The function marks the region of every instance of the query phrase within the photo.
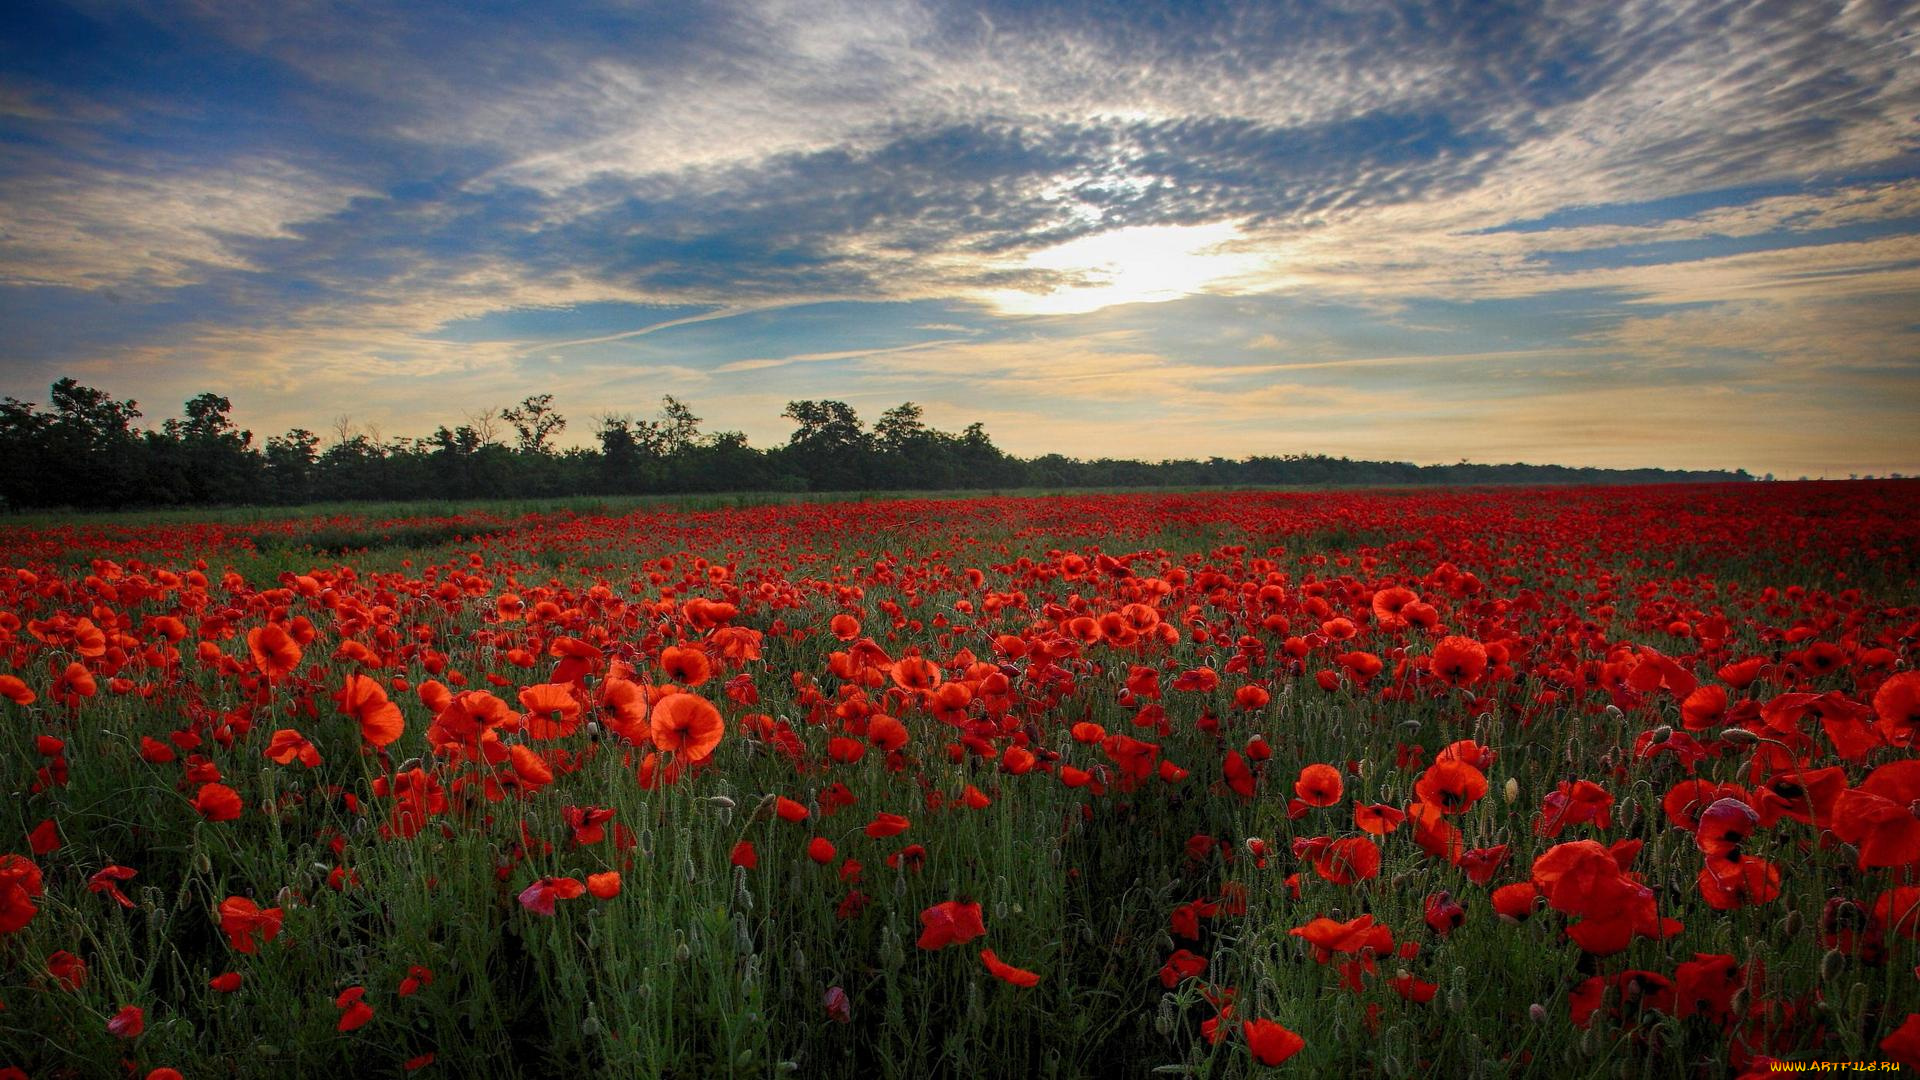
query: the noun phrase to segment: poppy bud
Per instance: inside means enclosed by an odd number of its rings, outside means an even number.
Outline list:
[[[1845,956],[1839,949],[1831,949],[1824,955],[1820,965],[1820,977],[1822,982],[1829,982],[1835,979],[1845,970]]]
[[[1173,996],[1169,994],[1162,995],[1154,1024],[1156,1031],[1163,1036],[1172,1036],[1176,1025],[1176,1014]]]
[[[1786,940],[1797,939],[1803,926],[1803,919],[1798,909],[1789,912],[1783,923],[1783,935]]]
[[[1505,783],[1503,791],[1505,801],[1510,805],[1518,800],[1520,793],[1520,785],[1517,778],[1510,777]]]
[[[1545,1024],[1548,1019],[1548,1014],[1546,1008],[1542,1005],[1538,1003],[1534,1003],[1529,1006],[1528,1012],[1530,1020],[1537,1024]]]
[[[1864,983],[1856,982],[1849,988],[1846,998],[1846,1016],[1860,1016],[1864,1014],[1868,995],[1868,988]]]
[[[1729,1012],[1736,1017],[1743,1017],[1747,1014],[1750,995],[1747,987],[1743,986],[1729,998]]]
[[[1650,744],[1656,746],[1664,744],[1671,738],[1673,731],[1671,725],[1663,724],[1653,729]]]
[[[1758,740],[1758,736],[1752,732],[1742,728],[1730,728],[1723,731],[1720,737],[1722,741],[1738,746],[1750,745]]]

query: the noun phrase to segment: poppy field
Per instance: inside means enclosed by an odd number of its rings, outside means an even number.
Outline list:
[[[84,519],[0,529],[0,956],[0,1077],[456,1076],[1765,1076],[1792,1062],[1920,1063],[1919,482],[1887,481],[1546,489],[1091,495],[426,513],[411,517]]]

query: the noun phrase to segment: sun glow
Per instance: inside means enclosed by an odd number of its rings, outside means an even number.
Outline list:
[[[1025,256],[1017,269],[1057,272],[1071,282],[1045,292],[994,289],[985,297],[1004,313],[1028,315],[1080,314],[1122,304],[1168,301],[1203,291],[1260,269],[1265,261],[1260,255],[1228,247],[1240,235],[1237,225],[1229,221],[1192,226],[1139,226],[1083,237]]]

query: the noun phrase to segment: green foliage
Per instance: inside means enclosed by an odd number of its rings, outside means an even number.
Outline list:
[[[142,415],[136,405],[65,378],[52,387],[52,412],[9,397],[0,402],[0,508],[252,505],[298,505],[313,501],[394,501],[522,498],[663,493],[920,491],[1067,488],[1362,486],[1525,483],[1544,484],[1669,482],[1750,479],[1745,472],[1581,469],[1530,465],[1417,465],[1309,455],[1149,462],[1113,459],[1084,460],[1053,453],[1026,460],[1003,453],[977,421],[956,435],[927,426],[921,406],[909,401],[886,411],[869,431],[849,404],[831,400],[791,401],[782,415],[797,426],[784,446],[756,450],[739,431],[703,433],[691,407],[668,395],[653,420],[615,413],[598,418],[591,448],[558,449],[553,440],[568,426],[549,394],[531,395],[514,407],[477,413],[453,428],[441,425],[425,438],[386,438],[338,419],[330,443],[303,427],[269,438],[256,450],[252,433],[233,426],[229,399],[206,392],[185,403],[184,416],[142,433],[130,425]],[[512,429],[514,445],[502,441],[501,424]]]

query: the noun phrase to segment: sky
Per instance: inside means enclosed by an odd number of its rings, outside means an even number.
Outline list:
[[[155,425],[203,390],[225,394],[256,439],[297,427],[412,436],[547,392],[581,445],[604,415],[652,415],[665,393],[763,447],[786,440],[790,399],[843,399],[868,419],[907,399],[947,431],[978,421],[1009,452],[1145,458],[1317,453],[1414,461],[1735,468],[1785,476],[1920,473],[1920,4],[1895,2],[1677,2],[837,3],[201,2],[26,2],[0,31],[0,393],[39,403],[63,375],[135,400]]]

